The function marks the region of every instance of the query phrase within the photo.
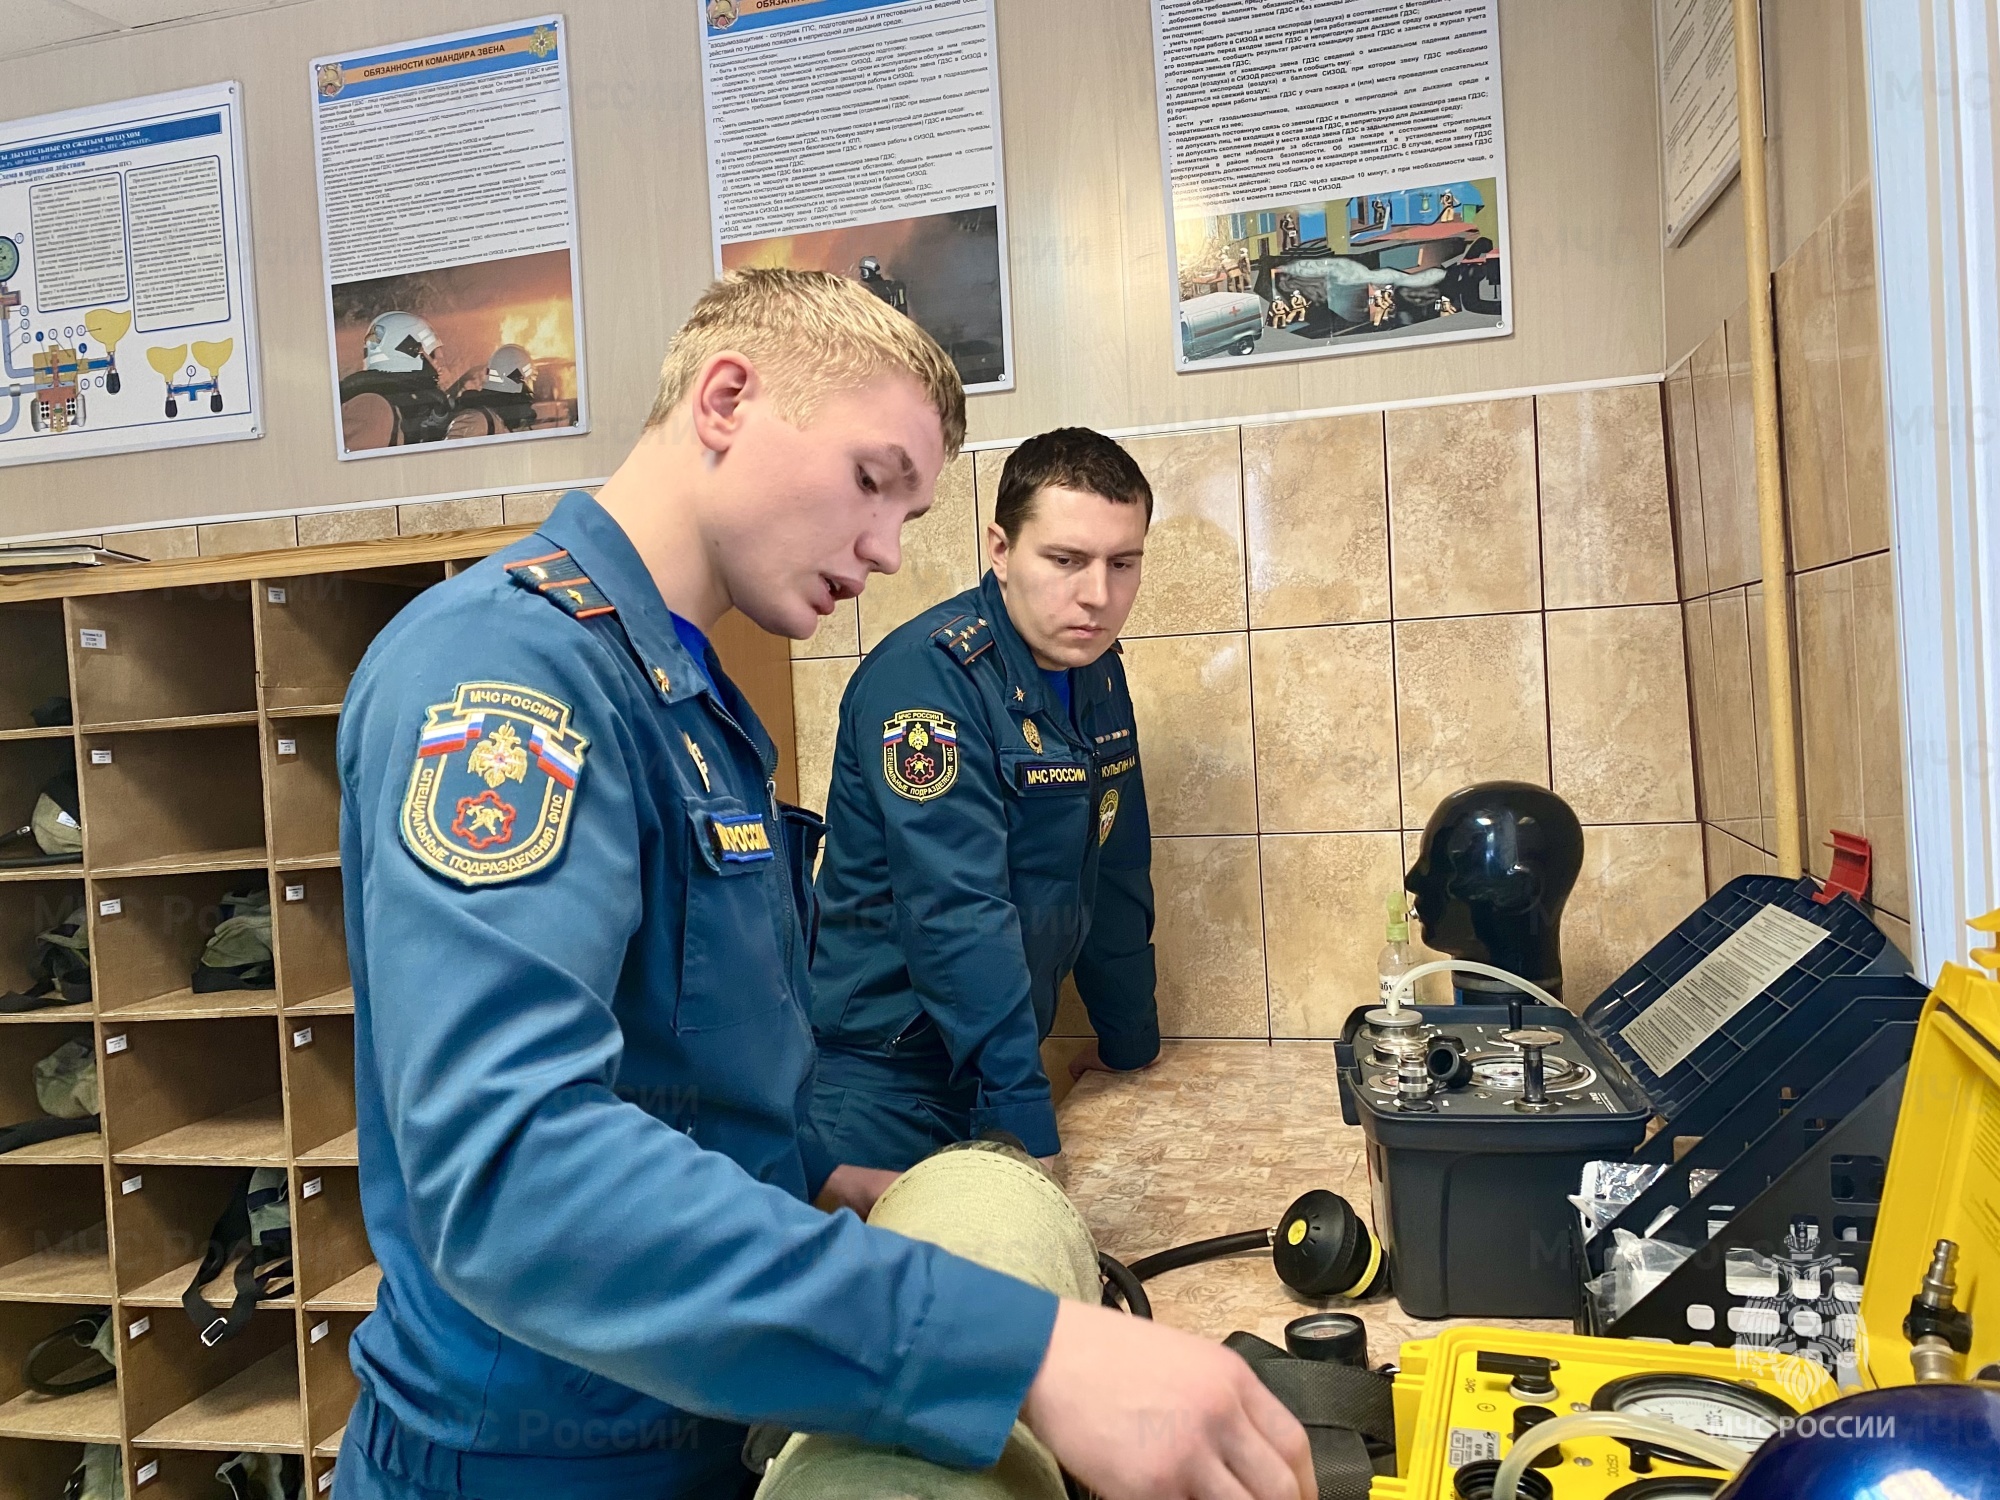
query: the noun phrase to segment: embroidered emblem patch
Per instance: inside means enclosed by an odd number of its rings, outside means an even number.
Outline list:
[[[939,712],[925,709],[902,710],[884,723],[883,770],[886,783],[899,796],[921,803],[946,793],[955,780],[958,767],[956,724]]]
[[[548,866],[562,850],[588,741],[569,729],[569,706],[535,690],[511,683],[484,682],[460,684],[452,700],[428,707],[400,818],[403,842],[419,860],[440,874],[469,886],[499,883],[532,874]]]
[[[1023,732],[1024,738],[1029,748],[1033,753],[1040,754],[1043,750],[1043,741],[1038,727],[1031,719],[1023,722]]]
[[[1114,827],[1120,803],[1120,795],[1118,789],[1112,788],[1106,791],[1101,799],[1098,818],[1098,835],[1100,846],[1107,841]]]
[[[711,837],[717,856],[725,863],[753,863],[771,860],[774,856],[767,825],[761,815],[752,812],[738,815],[710,814]]]
[[[1089,786],[1090,770],[1084,764],[1068,762],[1024,762],[1018,763],[1016,773],[1019,788],[1025,792],[1057,790],[1062,791]]]

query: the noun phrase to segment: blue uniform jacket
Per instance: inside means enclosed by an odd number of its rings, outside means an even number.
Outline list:
[[[355,994],[360,1176],[367,1229],[383,1273],[378,1306],[352,1341],[362,1392],[349,1435],[393,1473],[461,1494],[631,1497],[734,1493],[742,1428],[752,1418],[849,1433],[960,1466],[994,1462],[1047,1346],[1055,1300],[1021,1283],[803,1201],[832,1167],[800,1139],[812,1069],[804,939],[783,851],[770,740],[710,652],[707,687],[624,531],[586,494],[572,491],[537,535],[420,596],[379,635],[352,683],[339,728],[346,927]]]
[[[971,1130],[1010,1130],[1036,1155],[1053,1155],[1061,1146],[1038,1047],[1052,1027],[1061,981],[1073,971],[1108,1066],[1138,1068],[1158,1053],[1149,824],[1130,696],[1117,650],[1072,673],[1072,714],[1067,716],[1010,619],[994,576],[893,631],[858,668],[843,697],[828,805],[828,843],[818,878],[822,926],[813,971],[813,1024],[824,1078],[874,1087],[931,1073],[968,1106]]]

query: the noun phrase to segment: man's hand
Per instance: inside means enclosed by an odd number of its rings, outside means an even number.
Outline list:
[[[900,1174],[892,1171],[843,1164],[834,1168],[815,1201],[816,1206],[829,1213],[846,1206],[864,1220],[868,1218],[876,1202]]]
[[[1313,1500],[1317,1493],[1305,1430],[1232,1351],[1149,1321],[1067,1300],[1061,1303],[1047,1354],[1022,1409],[1022,1416],[1070,1473],[1106,1500]]]
[[[1116,1074],[1144,1071],[1156,1065],[1159,1059],[1157,1055],[1136,1069],[1121,1070],[1112,1068],[1102,1060],[1099,1049],[1099,1043],[1093,1039],[1069,1062],[1069,1072],[1073,1080],[1079,1080],[1086,1072],[1099,1071]]]

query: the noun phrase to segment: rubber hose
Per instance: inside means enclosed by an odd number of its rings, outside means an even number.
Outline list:
[[[1103,1299],[1105,1306],[1115,1307],[1121,1304],[1131,1315],[1150,1320],[1152,1316],[1151,1304],[1141,1282],[1131,1269],[1108,1255],[1100,1252],[1098,1257],[1100,1270],[1106,1279],[1107,1285]]]
[[[1273,1231],[1268,1228],[1231,1234],[1198,1241],[1154,1254],[1133,1262],[1129,1268],[1132,1275],[1142,1282],[1170,1271],[1236,1254],[1270,1250]]]
[[[1596,1436],[1641,1440],[1654,1447],[1673,1451],[1734,1475],[1750,1456],[1739,1448],[1686,1427],[1656,1419],[1615,1412],[1594,1411],[1562,1417],[1533,1426],[1515,1441],[1494,1477],[1492,1500],[1516,1500],[1521,1476],[1536,1455],[1575,1437]]]

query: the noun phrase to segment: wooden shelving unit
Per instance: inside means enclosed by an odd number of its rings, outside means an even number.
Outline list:
[[[345,949],[336,746],[341,700],[368,644],[419,593],[527,531],[526,527],[181,562],[118,565],[0,584],[0,826],[24,824],[43,785],[66,769],[77,775],[86,843],[81,862],[0,870],[0,991],[24,988],[35,935],[83,909],[90,925],[93,1000],[0,1019],[0,1123],[35,1118],[31,1065],[75,1036],[97,1052],[104,1129],[0,1155],[0,1500],[58,1495],[85,1442],[121,1444],[128,1492],[150,1500],[210,1500],[220,1457],[242,1450],[304,1454],[311,1497],[331,1467],[356,1389],[347,1342],[375,1303],[380,1278],[361,1217],[354,1097],[354,1002]],[[296,1292],[261,1305],[242,1336],[206,1350],[180,1304],[213,1225],[246,1167],[283,1167],[290,1182]],[[271,989],[194,993],[191,973],[230,892],[261,884],[271,893],[277,984]],[[26,1392],[20,1373],[25,1350],[52,1329],[106,1307],[119,1327],[118,1382],[56,1401]],[[732,620],[714,639],[789,753],[789,649]],[[36,725],[36,712],[59,696],[71,699],[75,727]],[[228,1269],[208,1296],[227,1301]]]

